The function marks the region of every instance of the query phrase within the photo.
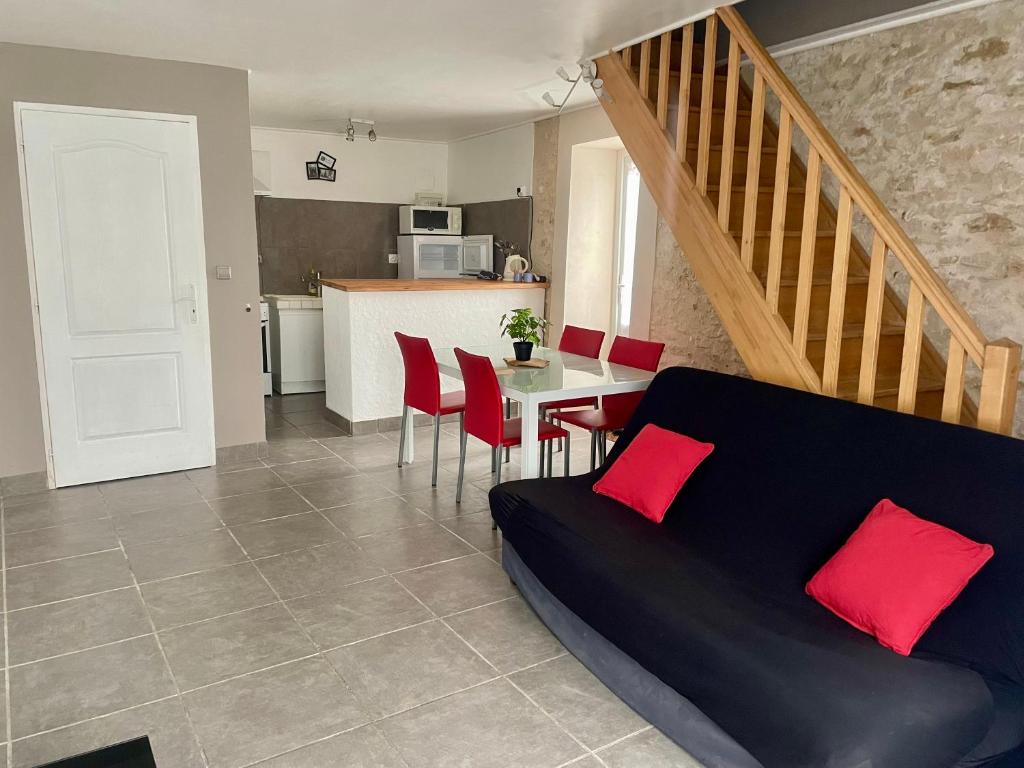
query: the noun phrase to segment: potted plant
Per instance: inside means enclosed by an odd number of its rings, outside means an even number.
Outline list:
[[[508,335],[512,339],[516,360],[521,361],[531,360],[533,345],[541,342],[539,332],[546,327],[547,321],[533,313],[532,308],[516,308],[510,313],[505,313],[499,323],[502,329],[502,336]]]

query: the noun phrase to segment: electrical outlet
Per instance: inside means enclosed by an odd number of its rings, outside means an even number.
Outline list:
[[[396,253],[388,253],[388,264],[399,264],[399,255]]]
[[[526,197],[530,195],[529,185],[521,185],[516,187],[516,193],[517,197]]]

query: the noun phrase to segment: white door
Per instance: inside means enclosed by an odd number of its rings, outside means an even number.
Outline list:
[[[62,486],[204,466],[214,463],[212,388],[197,136],[195,118],[18,104],[24,156],[23,170],[38,315],[38,334],[53,480]]]

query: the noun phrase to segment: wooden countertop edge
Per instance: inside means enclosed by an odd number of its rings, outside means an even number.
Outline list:
[[[391,279],[322,279],[321,285],[345,292],[404,292],[456,290],[477,291],[518,289],[546,289],[549,283],[526,283],[469,279],[425,279],[413,280]]]

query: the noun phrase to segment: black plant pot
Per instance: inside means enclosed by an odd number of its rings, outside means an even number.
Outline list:
[[[533,346],[533,342],[525,341],[513,342],[516,360],[525,362],[531,360]]]

